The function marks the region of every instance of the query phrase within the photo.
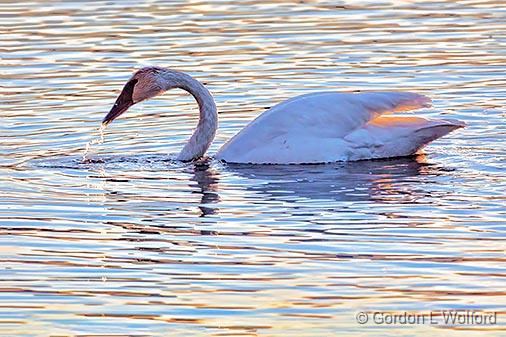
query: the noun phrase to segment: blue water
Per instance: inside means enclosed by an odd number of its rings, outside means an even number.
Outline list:
[[[100,2],[80,3],[66,2],[0,3],[0,114],[0,336],[327,336],[344,335],[353,336],[501,336],[505,334],[505,199],[506,7],[499,1],[406,1],[395,3],[312,1],[240,1]],[[92,145],[86,164],[81,161],[87,143],[98,138],[98,126],[133,70],[145,65],[158,65],[186,71],[206,84],[216,99],[221,124],[209,155],[265,109],[291,96],[321,90],[408,90],[431,96],[435,106],[415,113],[422,116],[442,116],[465,121],[469,126],[432,143],[419,157],[323,165],[275,166],[226,165],[210,158],[194,163],[181,163],[173,160],[199,118],[192,97],[180,91],[171,91],[157,99],[135,106],[107,128],[104,143]],[[454,309],[498,312],[497,324],[448,326],[442,324],[392,325],[356,322],[358,312],[426,313]]]

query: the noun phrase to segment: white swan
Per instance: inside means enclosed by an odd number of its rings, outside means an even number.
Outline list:
[[[384,116],[389,113],[404,111],[430,106],[430,99],[425,96],[413,93],[387,92],[352,93],[318,92],[295,97],[279,104],[264,112],[226,143],[216,154],[215,158],[232,163],[281,164],[320,163],[342,161],[349,161],[412,155],[430,142],[458,128],[464,127],[465,123],[456,120],[430,119],[415,117]],[[158,67],[146,67],[136,71],[126,84],[111,110],[102,121],[104,127],[134,104],[153,97],[173,88],[180,88],[187,91],[194,96],[199,106],[200,118],[196,129],[191,137],[178,156],[178,160],[187,161],[202,157],[214,139],[218,124],[217,110],[213,97],[203,84],[185,73]]]

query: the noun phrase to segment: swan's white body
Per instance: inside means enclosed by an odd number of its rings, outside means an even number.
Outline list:
[[[412,155],[429,142],[444,135],[464,124],[449,120],[431,120],[413,117],[397,117],[381,116],[384,114],[431,106],[428,97],[412,93],[378,92],[349,94],[345,93],[323,92],[298,96],[277,105],[265,112],[243,129],[219,150],[215,157],[228,162],[247,163],[268,163],[283,164],[316,163],[359,160]]]
[[[417,117],[389,116],[392,112],[401,112],[430,106],[430,99],[422,95],[404,92],[379,92],[357,93],[318,92],[292,98],[273,107],[259,116],[225,144],[216,154],[215,158],[232,163],[277,164],[322,163],[340,161],[350,161],[413,155],[430,142],[458,128],[465,126],[463,122],[454,120],[426,119]],[[148,98],[174,87],[182,88],[190,92],[197,100],[200,110],[200,119],[196,130],[179,155],[178,159],[185,160],[195,159],[203,155],[211,143],[217,127],[217,115],[216,106],[210,93],[201,83],[186,74],[162,68],[149,67],[139,70],[131,79],[139,79],[138,88],[133,89],[134,104],[136,95],[141,97],[138,101]],[[145,95],[141,90],[154,91],[150,86],[147,90],[142,88],[153,84],[139,75],[143,73],[156,73],[156,77],[148,79],[152,81],[158,81],[159,90],[154,94],[149,93]],[[103,121],[109,124],[118,114],[111,117],[107,116]]]

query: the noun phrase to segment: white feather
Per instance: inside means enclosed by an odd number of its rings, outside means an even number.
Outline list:
[[[429,142],[444,135],[457,128],[464,126],[462,122],[446,120],[432,120],[410,117],[396,117],[380,116],[388,113],[404,111],[430,106],[430,99],[425,96],[413,93],[382,92],[349,94],[345,93],[323,92],[299,96],[278,104],[262,114],[248,125],[223,146],[216,155],[218,159],[235,163],[282,164],[318,163],[369,159],[412,155]]]
[[[398,117],[385,115],[394,112],[401,112],[430,106],[430,99],[422,95],[406,92],[337,93],[333,92],[319,92],[296,97],[276,105],[259,116],[224,145],[216,154],[216,158],[231,163],[276,164],[322,163],[340,161],[348,161],[412,155],[430,142],[458,128],[465,126],[462,122],[451,120],[433,120],[414,117]],[[204,155],[214,138],[218,125],[218,117],[216,105],[211,94],[204,85],[187,74],[173,70],[157,67],[147,67],[139,70],[132,76],[120,95],[121,102],[136,102],[156,96],[172,88],[180,88],[189,92],[194,96],[199,106],[200,119],[196,129],[178,156],[179,160],[187,161],[197,159]],[[116,103],[104,119],[104,123],[109,123],[127,109],[119,109]],[[131,93],[131,83],[136,84]]]

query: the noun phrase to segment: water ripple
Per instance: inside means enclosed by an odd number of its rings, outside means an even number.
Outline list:
[[[399,2],[265,1],[91,2],[0,3],[0,58],[2,118],[0,133],[0,334],[7,336],[166,336],[169,330],[171,336],[297,336],[364,335],[374,330],[377,334],[461,336],[462,332],[499,337],[505,330],[504,246],[506,186],[504,167],[506,149],[505,104],[506,9],[500,1],[403,1]],[[230,165],[211,159],[218,147],[261,112],[288,97],[329,88],[345,91],[376,90],[412,90],[432,96],[435,108],[419,112],[429,117],[442,115],[466,121],[469,126],[429,145],[426,155],[409,158],[323,165],[281,166]],[[193,164],[173,160],[197,121],[196,106],[190,95],[176,91],[134,108],[105,131],[105,143],[92,145],[87,161],[81,160],[87,143],[95,139],[97,127],[133,69],[150,64],[184,69],[206,83],[215,96],[220,113],[220,128],[207,158]],[[461,309],[499,312],[497,326],[378,326],[356,324],[357,311],[420,312]]]

